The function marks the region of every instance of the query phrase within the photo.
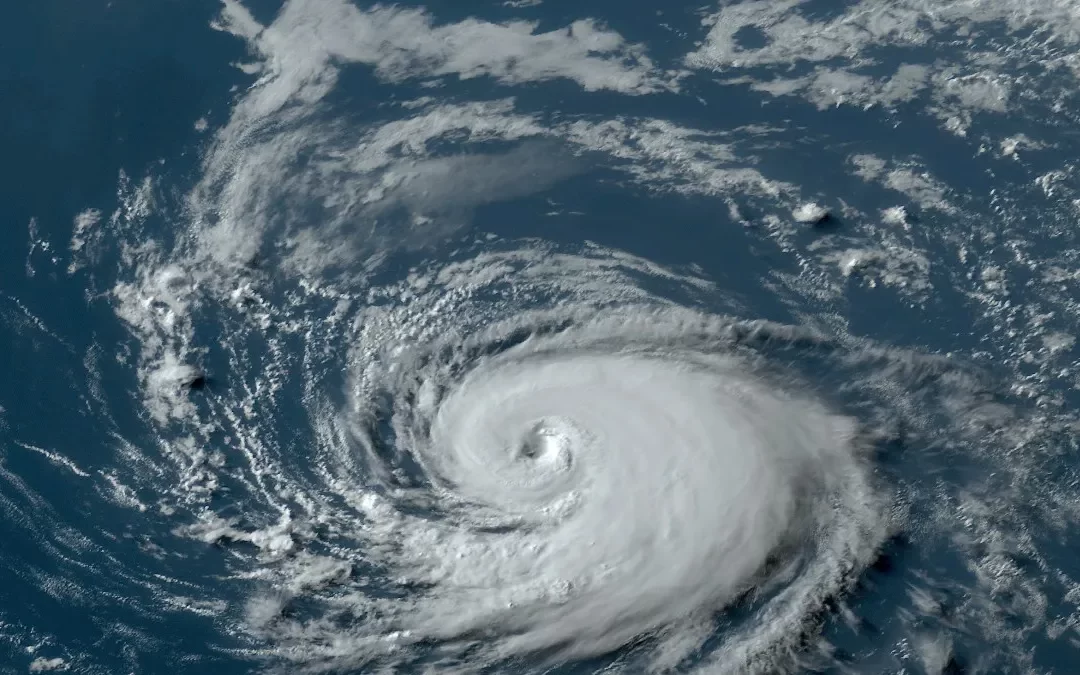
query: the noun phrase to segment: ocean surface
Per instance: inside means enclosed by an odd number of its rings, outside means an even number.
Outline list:
[[[1080,662],[1080,498],[1077,333],[1080,305],[1080,8],[1074,0],[758,0],[691,3],[533,0],[375,4],[336,0],[43,1],[8,6],[0,30],[0,602],[0,673],[321,673],[1075,673]]]

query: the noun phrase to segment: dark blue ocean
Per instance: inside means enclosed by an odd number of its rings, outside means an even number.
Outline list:
[[[0,34],[0,346],[0,673],[553,672],[1073,673],[1078,657],[1076,413],[1080,203],[1076,8],[1068,1],[957,5],[933,2],[447,3],[370,6],[361,2],[45,1],[10,6]],[[526,527],[532,512],[501,497],[514,483],[484,451],[500,424],[560,403],[609,430],[691,428],[607,465],[567,440],[583,501],[621,494],[606,537],[586,514]],[[854,457],[749,479],[741,504],[791,498],[789,515],[731,526],[725,497],[693,492],[694,474],[738,475],[746,458],[817,434],[804,397],[856,423]],[[713,468],[677,464],[707,438],[718,404],[695,395],[702,373],[784,392],[782,414],[755,402],[744,428],[794,431],[714,440],[728,455]],[[574,370],[612,380],[600,355],[648,356],[631,389],[682,383],[635,414],[637,394],[600,405],[607,385],[556,382],[542,405],[527,398],[563,371],[528,369],[571,355]],[[564,595],[508,595],[579,570],[558,547],[571,538],[631,576],[614,586],[584,562]],[[734,595],[708,589],[773,534],[782,543]],[[447,436],[477,451],[452,460],[433,459]],[[852,507],[855,473],[873,487]],[[805,204],[821,205],[827,217],[798,217]],[[673,471],[655,494],[646,478]],[[821,472],[821,486],[787,489]],[[738,535],[738,545],[698,543]],[[719,351],[737,365],[711,365]],[[663,586],[666,568],[685,575]]]

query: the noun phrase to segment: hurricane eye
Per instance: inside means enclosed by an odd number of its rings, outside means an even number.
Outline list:
[[[530,435],[519,445],[519,456],[526,459],[535,459],[544,452],[544,439],[535,435]]]
[[[518,446],[518,455],[523,458],[530,459],[534,459],[543,454],[549,441],[540,422],[524,430]]]

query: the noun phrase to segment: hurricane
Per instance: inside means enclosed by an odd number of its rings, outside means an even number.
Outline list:
[[[674,309],[642,306],[627,317],[579,310],[570,316],[541,313],[439,339],[421,349],[354,356],[350,404],[342,414],[346,452],[370,458],[364,475],[381,490],[361,498],[351,519],[371,523],[358,548],[380,551],[374,563],[426,591],[403,610],[396,601],[378,609],[398,644],[436,638],[460,648],[481,639],[491,644],[480,651],[493,659],[540,653],[559,659],[602,655],[654,630],[670,631],[670,625],[712,621],[711,613],[737,601],[758,607],[731,642],[727,668],[746,672],[750,659],[799,635],[804,622],[873,555],[884,530],[855,423],[800,392],[787,392],[737,350],[739,332],[768,332]],[[439,515],[420,517],[401,511],[416,500]],[[414,478],[404,487],[391,474],[411,464]],[[389,420],[389,440],[378,431],[379,420]],[[785,589],[764,590],[784,580]]]
[[[378,5],[354,0],[225,1],[192,5],[94,8],[9,22],[52,29],[22,80],[0,80],[15,93],[0,156],[18,158],[4,222],[23,222],[0,245],[0,324],[9,369],[0,393],[0,673],[520,674],[1072,673],[1079,636],[1077,417],[1080,174],[1076,162],[1078,16],[1071,2],[855,2],[555,3],[536,1]],[[70,37],[85,29],[95,47]]]
[[[666,673],[693,665],[694,672],[792,672],[837,661],[833,647],[813,644],[822,624],[906,535],[913,510],[930,509],[934,495],[919,494],[913,472],[939,471],[965,453],[918,456],[903,447],[952,419],[933,406],[960,411],[954,438],[978,438],[968,428],[974,416],[993,417],[993,403],[977,368],[797,326],[702,309],[721,305],[715,283],[596,245],[568,253],[539,242],[495,244],[485,239],[454,262],[414,267],[404,280],[379,286],[343,276],[277,305],[256,292],[257,273],[241,271],[243,296],[218,288],[216,314],[231,317],[225,362],[235,369],[256,353],[273,355],[245,376],[243,399],[211,382],[197,392],[205,401],[193,412],[218,421],[203,432],[242,447],[246,473],[229,477],[227,458],[194,454],[183,444],[171,454],[187,477],[177,497],[189,504],[196,522],[178,526],[180,536],[234,548],[260,571],[237,573],[254,583],[237,620],[252,637],[267,642],[269,663],[304,672],[430,668],[445,672],[481,672],[488,668],[543,672],[561,664],[594,662]],[[194,372],[165,359],[147,371],[147,380],[173,383],[150,391],[163,419],[185,413]],[[154,284],[181,294],[161,306],[193,304],[189,274],[169,266]],[[246,494],[242,514],[220,513],[194,497],[225,492]],[[283,396],[288,373],[301,364],[302,395]],[[279,424],[309,442],[315,454],[297,453]],[[364,290],[364,302],[351,311],[352,298],[336,287]],[[288,316],[298,321],[295,333],[278,335]]]

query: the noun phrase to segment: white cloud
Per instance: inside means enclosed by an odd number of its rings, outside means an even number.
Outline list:
[[[580,170],[582,163],[553,142],[536,142],[549,133],[531,117],[514,113],[512,100],[456,105],[431,106],[412,116],[358,131],[331,124],[300,123],[295,130],[279,133],[269,139],[244,143],[247,133],[227,140],[207,159],[207,175],[190,198],[194,213],[202,214],[201,258],[227,262],[248,260],[270,243],[284,253],[286,266],[307,273],[326,266],[338,266],[361,260],[375,250],[400,249],[435,240],[465,223],[470,210],[482,204],[519,197],[543,190]],[[454,154],[433,151],[429,144],[455,140]],[[462,146],[488,142],[501,141],[500,147],[477,147],[462,153]]]
[[[67,670],[68,666],[64,659],[58,657],[49,659],[42,657],[38,657],[33,660],[29,667],[29,671],[34,673],[41,672]]]
[[[730,83],[748,83],[755,89],[775,96],[800,95],[821,108],[839,105],[894,107],[926,91],[932,104],[926,109],[949,129],[963,134],[973,113],[1005,113],[1015,79],[1001,73],[1023,69],[1028,86],[1034,76],[1029,67],[1035,62],[1047,76],[1060,68],[1080,76],[1075,50],[1053,50],[1051,42],[1074,45],[1080,42],[1080,16],[1068,0],[978,0],[962,3],[944,3],[937,0],[863,0],[828,18],[817,18],[803,12],[806,0],[753,0],[725,5],[704,21],[710,31],[700,46],[684,58],[690,68],[745,73],[726,81]],[[1028,44],[1027,48],[1003,52],[987,35],[1003,26],[1007,31],[1034,28],[1054,37],[1044,45]],[[886,49],[889,62],[898,57],[907,62],[891,75],[881,75],[881,61]],[[949,43],[959,50],[956,59],[942,60],[941,50],[927,48],[938,43]],[[751,45],[742,39],[744,30],[758,31],[758,38]]]
[[[261,27],[237,0],[224,0],[225,10],[215,26],[243,38],[263,59],[263,75],[252,103],[265,115],[293,99],[313,103],[332,89],[340,62],[371,65],[382,80],[396,82],[416,78],[455,76],[465,79],[487,76],[508,84],[558,79],[572,79],[587,91],[612,90],[627,94],[642,94],[674,88],[674,76],[657,70],[640,45],[627,43],[618,33],[605,29],[589,18],[576,21],[566,27],[546,33],[535,34],[536,24],[522,21],[500,24],[470,18],[455,24],[436,25],[435,18],[423,10],[380,6],[364,11],[343,0],[290,0],[270,26]]]
[[[915,47],[928,44],[945,33],[963,37],[969,35],[981,25],[1002,22],[1011,30],[1038,25],[1070,45],[1080,42],[1080,15],[1076,14],[1074,3],[1061,0],[975,0],[963,3],[945,3],[938,0],[862,0],[836,16],[815,21],[798,11],[807,0],[752,0],[726,5],[705,20],[711,31],[701,46],[687,57],[688,65],[699,68],[712,68],[778,65],[788,66],[798,62],[820,63],[834,59],[859,60],[867,50],[882,47]],[[765,42],[764,46],[744,48],[738,38],[738,32],[748,26],[763,31]]]
[[[948,201],[949,189],[917,162],[913,161],[902,162],[885,160],[869,154],[857,154],[849,157],[849,162],[852,166],[854,175],[868,182],[878,182],[887,188],[905,195],[921,208],[949,213],[957,213],[957,208]]]
[[[390,83],[432,77],[489,78],[508,85],[565,78],[586,89],[641,94],[672,88],[673,75],[659,71],[640,48],[587,18],[559,30],[537,34],[533,22],[499,24],[473,19],[441,25],[425,10],[380,6],[363,10],[343,0],[290,0],[270,25],[262,26],[238,0],[224,0],[224,11],[214,26],[244,39],[258,62],[250,68],[261,76],[235,107],[230,121],[218,133],[204,163],[204,178],[189,198],[205,260],[248,260],[269,243],[286,248],[296,269],[310,269],[317,255],[340,264],[391,242],[408,248],[418,225],[424,237],[452,230],[463,214],[476,205],[541,190],[576,171],[580,164],[551,144],[476,152],[458,156],[430,152],[426,145],[433,139],[474,142],[488,140],[513,141],[551,134],[530,117],[512,113],[513,101],[435,107],[413,102],[409,108],[431,108],[420,115],[360,131],[317,118],[324,98],[334,87],[342,64],[370,65],[379,78]],[[404,227],[389,215],[407,209]]]

